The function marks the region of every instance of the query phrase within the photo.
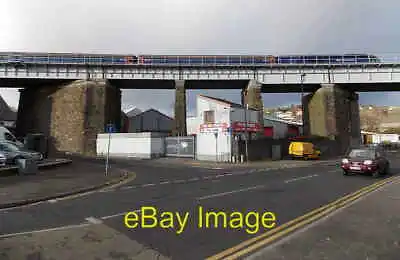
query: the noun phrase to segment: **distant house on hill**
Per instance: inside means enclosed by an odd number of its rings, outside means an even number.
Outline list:
[[[1,96],[0,97],[0,125],[10,128],[15,128],[17,117],[17,112],[10,108],[9,106]]]

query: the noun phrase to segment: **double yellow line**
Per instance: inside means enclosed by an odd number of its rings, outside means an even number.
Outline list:
[[[263,234],[243,242],[231,248],[225,250],[213,256],[207,258],[206,260],[218,260],[223,259],[227,260],[238,259],[251,253],[300,228],[327,215],[332,212],[349,204],[366,194],[371,192],[391,182],[396,182],[400,181],[400,177],[396,176],[392,176],[368,186],[328,204],[312,211],[291,221],[286,223]]]

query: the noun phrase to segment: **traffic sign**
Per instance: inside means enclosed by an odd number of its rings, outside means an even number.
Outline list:
[[[115,131],[115,125],[113,124],[107,124],[106,128],[106,132],[109,133],[114,133]]]

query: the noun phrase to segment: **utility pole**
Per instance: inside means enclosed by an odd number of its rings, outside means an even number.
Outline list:
[[[247,116],[248,104],[246,104],[244,118],[245,116],[245,144],[246,160],[246,164],[248,161],[248,131]]]

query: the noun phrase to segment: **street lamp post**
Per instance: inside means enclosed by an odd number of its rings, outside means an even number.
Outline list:
[[[304,87],[303,85],[304,81],[304,77],[307,75],[303,73],[301,75],[301,110],[302,122],[304,122],[304,107],[303,103],[304,93]],[[304,131],[304,123],[303,125],[303,133]]]
[[[246,164],[248,161],[248,131],[247,116],[248,104],[246,104],[244,116],[245,120],[245,144],[246,160]]]

